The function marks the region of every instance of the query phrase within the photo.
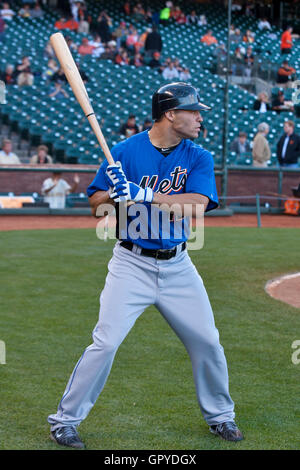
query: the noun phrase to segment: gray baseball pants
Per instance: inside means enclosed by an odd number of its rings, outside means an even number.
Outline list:
[[[113,256],[108,265],[108,273],[103,291],[100,297],[100,305],[99,320],[93,331],[93,342],[84,352],[74,369],[58,407],[57,413],[47,417],[53,431],[60,426],[79,425],[84,420],[95,403],[105,384],[111,369],[116,352],[137,319],[149,305],[154,304],[183,343],[191,360],[198,402],[203,416],[208,425],[234,420],[234,404],[229,394],[227,365],[223,349],[219,341],[219,334],[215,324],[212,309],[203,282],[185,249],[169,260],[159,260],[138,254],[139,248],[135,247],[137,252],[132,252],[122,247],[118,241],[114,248]]]

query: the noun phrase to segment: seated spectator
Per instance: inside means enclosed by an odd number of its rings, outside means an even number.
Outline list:
[[[4,41],[5,37],[5,32],[6,24],[4,20],[0,16],[0,43]]]
[[[101,39],[102,43],[106,44],[110,41],[112,36],[111,32],[112,22],[111,18],[105,13],[107,12],[102,11],[99,15],[97,19],[97,23],[96,30],[99,35]]]
[[[63,17],[61,17],[54,23],[54,27],[57,29],[61,30],[65,29],[66,18],[62,16]]]
[[[192,10],[190,14],[187,15],[186,20],[187,24],[192,25],[197,25],[199,21],[199,17],[197,15],[195,10]]]
[[[292,101],[286,100],[285,99],[284,92],[280,89],[277,94],[273,99],[272,104],[272,110],[277,112],[278,114],[283,111],[289,111],[293,112],[294,110],[294,105]]]
[[[236,28],[234,32],[231,36],[231,42],[235,43],[239,43],[242,42],[242,36],[239,28]]]
[[[132,28],[126,38],[126,47],[130,53],[134,53],[136,45],[138,42],[139,37],[136,28]]]
[[[152,120],[150,118],[146,118],[144,121],[143,125],[142,126],[141,131],[150,130],[152,126]]]
[[[117,53],[116,48],[116,42],[114,41],[109,41],[109,42],[104,48],[104,52],[101,54],[100,59],[109,60],[114,60]]]
[[[117,49],[126,45],[126,38],[129,33],[128,29],[125,22],[123,21],[122,20],[119,24],[119,26],[113,31],[112,35],[113,37],[116,41],[117,45]]]
[[[78,47],[76,43],[74,42],[70,36],[66,36],[65,39],[68,46],[72,53],[73,52],[78,51]]]
[[[203,14],[201,15],[200,15],[198,23],[198,26],[206,26],[207,24],[207,20],[205,15]]]
[[[16,66],[16,70],[19,75],[22,72],[32,73],[31,71],[31,67],[30,60],[28,56],[23,56],[22,59],[21,63],[18,63]]]
[[[277,82],[279,85],[283,85],[283,83],[286,87],[290,87],[292,83],[296,78],[296,70],[292,67],[289,64],[287,60],[285,60],[280,67],[277,72]]]
[[[44,52],[44,56],[50,58],[48,59],[52,58],[56,58],[56,55],[50,42],[51,41],[48,41],[45,47]]]
[[[89,42],[89,46],[90,45],[93,47],[92,54],[93,57],[99,58],[104,51],[104,46],[102,43],[100,36],[97,34],[95,34],[93,40]]]
[[[229,149],[233,152],[235,152],[238,157],[241,157],[246,155],[244,154],[251,152],[251,147],[249,142],[247,139],[247,135],[246,133],[241,131],[231,144]]]
[[[171,8],[170,14],[170,18],[174,20],[176,22],[179,17],[181,14],[181,10],[179,6],[175,6]]]
[[[254,43],[255,39],[255,34],[248,29],[245,33],[243,37],[243,42],[251,44]]]
[[[15,70],[13,65],[9,64],[6,67],[5,72],[1,73],[0,75],[0,79],[7,85],[17,84],[16,83],[16,78],[17,74]]]
[[[135,48],[136,52],[141,51],[139,50],[144,49],[146,40],[148,35],[148,34],[152,32],[152,29],[150,28],[146,28],[143,33],[139,36],[138,41],[136,44]]]
[[[2,149],[0,152],[0,163],[1,165],[14,164],[19,164],[21,163],[19,158],[16,154],[12,152],[12,144],[11,140],[7,139],[4,139],[2,143]]]
[[[208,30],[206,34],[202,36],[201,41],[203,43],[209,46],[218,43],[217,39],[213,36],[212,31],[213,30]]]
[[[232,74],[236,76],[236,75],[241,76],[244,74],[244,57],[242,54],[240,46],[239,46],[235,48],[234,55],[232,63]]]
[[[140,52],[136,52],[133,57],[129,62],[130,65],[134,65],[135,67],[139,67],[144,65],[144,62],[142,54]]]
[[[253,162],[253,166],[260,167],[267,167],[267,164],[270,159],[271,153],[268,141],[267,141],[266,137],[269,131],[269,125],[266,123],[262,123],[258,125],[258,131],[253,141],[252,152]]]
[[[69,16],[67,20],[66,20],[64,24],[64,28],[62,29],[67,29],[73,31],[77,31],[79,26],[79,23],[71,16]]]
[[[2,4],[2,8],[0,11],[0,15],[3,20],[7,22],[11,21],[13,18],[15,14],[15,13],[10,7],[9,3],[5,2]]]
[[[42,77],[47,80],[49,81],[58,70],[59,68],[55,60],[53,59],[51,59],[48,61],[47,68],[43,74]]]
[[[184,67],[179,73],[179,80],[184,82],[188,82],[192,78],[188,68],[186,67]]]
[[[151,68],[156,69],[160,72],[161,72],[162,65],[160,59],[160,53],[158,52],[154,52],[152,58],[148,64]]]
[[[117,65],[129,65],[130,60],[127,51],[121,48],[120,48],[119,52],[116,55],[114,60]]]
[[[169,80],[178,79],[179,77],[179,73],[173,62],[172,62],[163,70],[162,75],[165,80]]]
[[[31,12],[30,5],[28,4],[24,4],[24,6],[19,10],[18,15],[22,17],[23,18],[30,18],[31,16]]]
[[[134,17],[136,21],[141,21],[145,20],[145,11],[141,3],[137,3],[133,8],[132,11],[132,13],[133,19]]]
[[[244,66],[245,64],[244,71],[244,75],[248,77],[250,77],[252,73],[252,68],[254,64],[254,56],[252,51],[253,51],[251,46],[248,46],[246,52],[246,53],[244,56]]]
[[[254,103],[253,108],[255,110],[261,112],[259,113],[264,113],[271,110],[271,105],[269,104],[269,100],[268,96],[266,92],[260,92],[258,96]]]
[[[183,13],[182,10],[180,14],[176,20],[176,24],[186,24],[186,14],[185,16],[184,11]]]
[[[266,19],[268,18],[263,18],[259,20],[258,25],[258,29],[262,31],[265,30],[271,30],[271,26],[268,20]]]
[[[81,66],[79,62],[77,61],[75,62],[78,70],[83,82],[86,83],[90,80],[89,79],[86,73],[84,72],[86,71],[83,71]]]
[[[67,83],[68,83],[67,79],[64,72],[62,68],[60,67],[52,76],[51,78],[50,76],[51,82],[56,82],[58,81],[66,84]]]
[[[298,159],[300,156],[300,139],[299,135],[295,133],[295,123],[290,120],[284,122],[284,134],[280,138],[277,144],[277,157],[280,167],[298,168]]]
[[[92,54],[94,50],[94,46],[89,42],[88,38],[82,38],[82,41],[78,48],[78,53],[82,55],[92,55]]]
[[[44,12],[41,8],[38,2],[37,2],[31,10],[31,18],[42,18],[44,16]]]
[[[220,42],[215,49],[213,53],[213,55],[219,59],[226,59],[227,57],[227,52],[226,47],[224,42]]]
[[[34,75],[26,71],[23,72],[19,73],[17,77],[17,85],[20,86],[32,86],[34,82]]]
[[[161,35],[157,29],[157,28],[154,24],[151,32],[149,32],[145,41],[144,49],[146,55],[152,57],[154,52],[158,52],[161,53],[163,46]]]
[[[77,29],[78,34],[79,33],[89,34],[90,30],[90,24],[86,15],[82,10],[79,10],[78,31]]]
[[[126,122],[120,127],[119,133],[127,138],[139,132],[139,129],[136,123],[136,119],[135,115],[131,114],[128,118]]]
[[[70,193],[75,192],[77,188],[80,181],[78,174],[74,176],[73,184],[72,186],[66,181],[61,177],[62,173],[60,169],[53,172],[52,177],[48,178],[44,181],[42,185],[41,192],[44,197],[44,202],[48,203],[51,209],[64,209],[66,202],[66,196]]]
[[[61,81],[57,81],[54,83],[54,87],[51,88],[49,95],[50,98],[55,98],[59,100],[66,99],[64,98],[69,98],[69,94],[67,92],[63,87],[63,83]]]
[[[37,154],[35,154],[31,157],[30,162],[30,164],[49,164],[53,163],[53,160],[51,156],[49,155],[48,154],[48,147],[44,145],[40,145],[37,149]]]

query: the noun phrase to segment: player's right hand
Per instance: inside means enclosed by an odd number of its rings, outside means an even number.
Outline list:
[[[113,187],[117,184],[126,184],[127,180],[122,168],[121,163],[122,162],[115,162],[117,163],[113,165],[109,165],[106,170],[106,174],[108,178],[108,184],[112,187]]]
[[[152,202],[154,195],[153,191],[150,187],[145,189],[130,181],[126,181],[125,183],[117,183],[111,191],[110,196],[111,199],[114,199],[115,202],[129,201],[140,202]]]

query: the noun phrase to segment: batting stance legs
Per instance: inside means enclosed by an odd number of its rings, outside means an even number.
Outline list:
[[[118,348],[142,312],[151,304],[155,305],[184,344],[191,359],[198,401],[204,418],[209,426],[234,420],[234,404],[229,394],[227,365],[222,346],[220,345],[218,331],[215,326],[212,310],[202,281],[187,252],[183,251],[170,260],[156,260],[128,251],[117,243],[115,247],[113,256],[108,266],[109,270],[104,288],[101,294],[99,320],[93,332],[93,343],[84,352],[74,369],[60,403],[56,414],[48,417],[52,432],[62,426],[77,426],[89,413],[105,384]],[[181,302],[177,301],[179,290],[181,294]]]

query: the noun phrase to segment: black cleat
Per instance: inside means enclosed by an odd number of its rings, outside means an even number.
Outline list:
[[[50,438],[55,442],[60,445],[74,448],[78,449],[82,449],[86,447],[84,444],[80,439],[75,426],[64,426],[66,427],[62,427],[55,429],[56,430],[50,432]]]
[[[211,425],[210,427],[210,431],[214,434],[219,436],[225,440],[230,441],[240,441],[244,439],[242,432],[240,431],[234,421],[228,421],[230,422],[226,422],[215,425]]]

